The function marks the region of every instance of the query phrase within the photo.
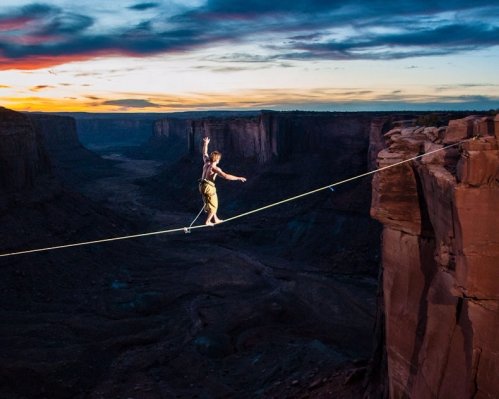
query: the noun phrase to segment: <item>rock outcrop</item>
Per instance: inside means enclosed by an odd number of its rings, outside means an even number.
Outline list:
[[[39,177],[50,174],[50,163],[46,153],[41,143],[41,138],[35,131],[28,117],[20,113],[3,108],[0,108],[0,190],[4,191],[28,189],[33,187]]]
[[[384,300],[386,323],[386,342],[390,391],[390,398],[494,398],[499,391],[499,339],[496,333],[499,326],[499,174],[498,126],[497,118],[471,116],[450,122],[447,128],[415,127],[396,128],[384,134],[388,147],[378,154],[378,167],[386,166],[405,159],[469,139],[478,133],[480,137],[378,173],[374,176],[371,215],[384,224],[382,251]]]

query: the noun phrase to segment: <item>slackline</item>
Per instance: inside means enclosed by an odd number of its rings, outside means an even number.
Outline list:
[[[356,180],[411,161],[416,160],[428,155],[433,154],[458,145],[471,140],[475,140],[476,136],[472,138],[463,140],[456,143],[445,146],[441,148],[424,153],[371,171],[354,176],[301,194],[281,200],[247,212],[242,213],[226,219],[215,225],[217,226],[261,211],[317,193],[324,190],[331,189],[337,186]],[[211,225],[201,225],[191,226],[199,216],[203,209],[200,211],[189,227],[182,227],[137,234],[101,239],[91,241],[79,242],[68,244],[20,251],[0,254],[0,257],[8,257],[17,255],[51,251],[61,249],[75,247],[92,245],[101,243],[131,239],[135,238],[166,234],[178,232],[190,233],[191,230],[212,227]]]

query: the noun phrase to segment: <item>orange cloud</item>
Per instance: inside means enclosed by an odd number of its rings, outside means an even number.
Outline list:
[[[0,71],[5,70],[34,70],[48,68],[72,62],[84,61],[102,56],[108,56],[118,55],[118,53],[111,53],[108,51],[97,51],[91,53],[67,55],[53,56],[33,56],[25,58],[9,58],[0,56]]]

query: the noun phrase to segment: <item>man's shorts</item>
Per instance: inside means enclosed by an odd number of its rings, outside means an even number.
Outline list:
[[[218,199],[215,185],[213,182],[206,180],[201,180],[199,184],[199,190],[203,198],[205,212],[217,213],[218,205]]]

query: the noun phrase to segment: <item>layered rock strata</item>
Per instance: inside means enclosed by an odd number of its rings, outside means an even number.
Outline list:
[[[499,327],[499,191],[498,118],[471,116],[458,120],[452,120],[446,128],[416,127],[395,128],[384,134],[387,147],[378,154],[378,166],[383,167],[408,158],[466,140],[460,144],[378,173],[374,176],[371,215],[384,224],[382,250],[384,303],[386,320],[386,337],[390,398],[496,398],[499,390],[499,339],[496,332]],[[476,140],[468,140],[475,135],[481,135]]]

